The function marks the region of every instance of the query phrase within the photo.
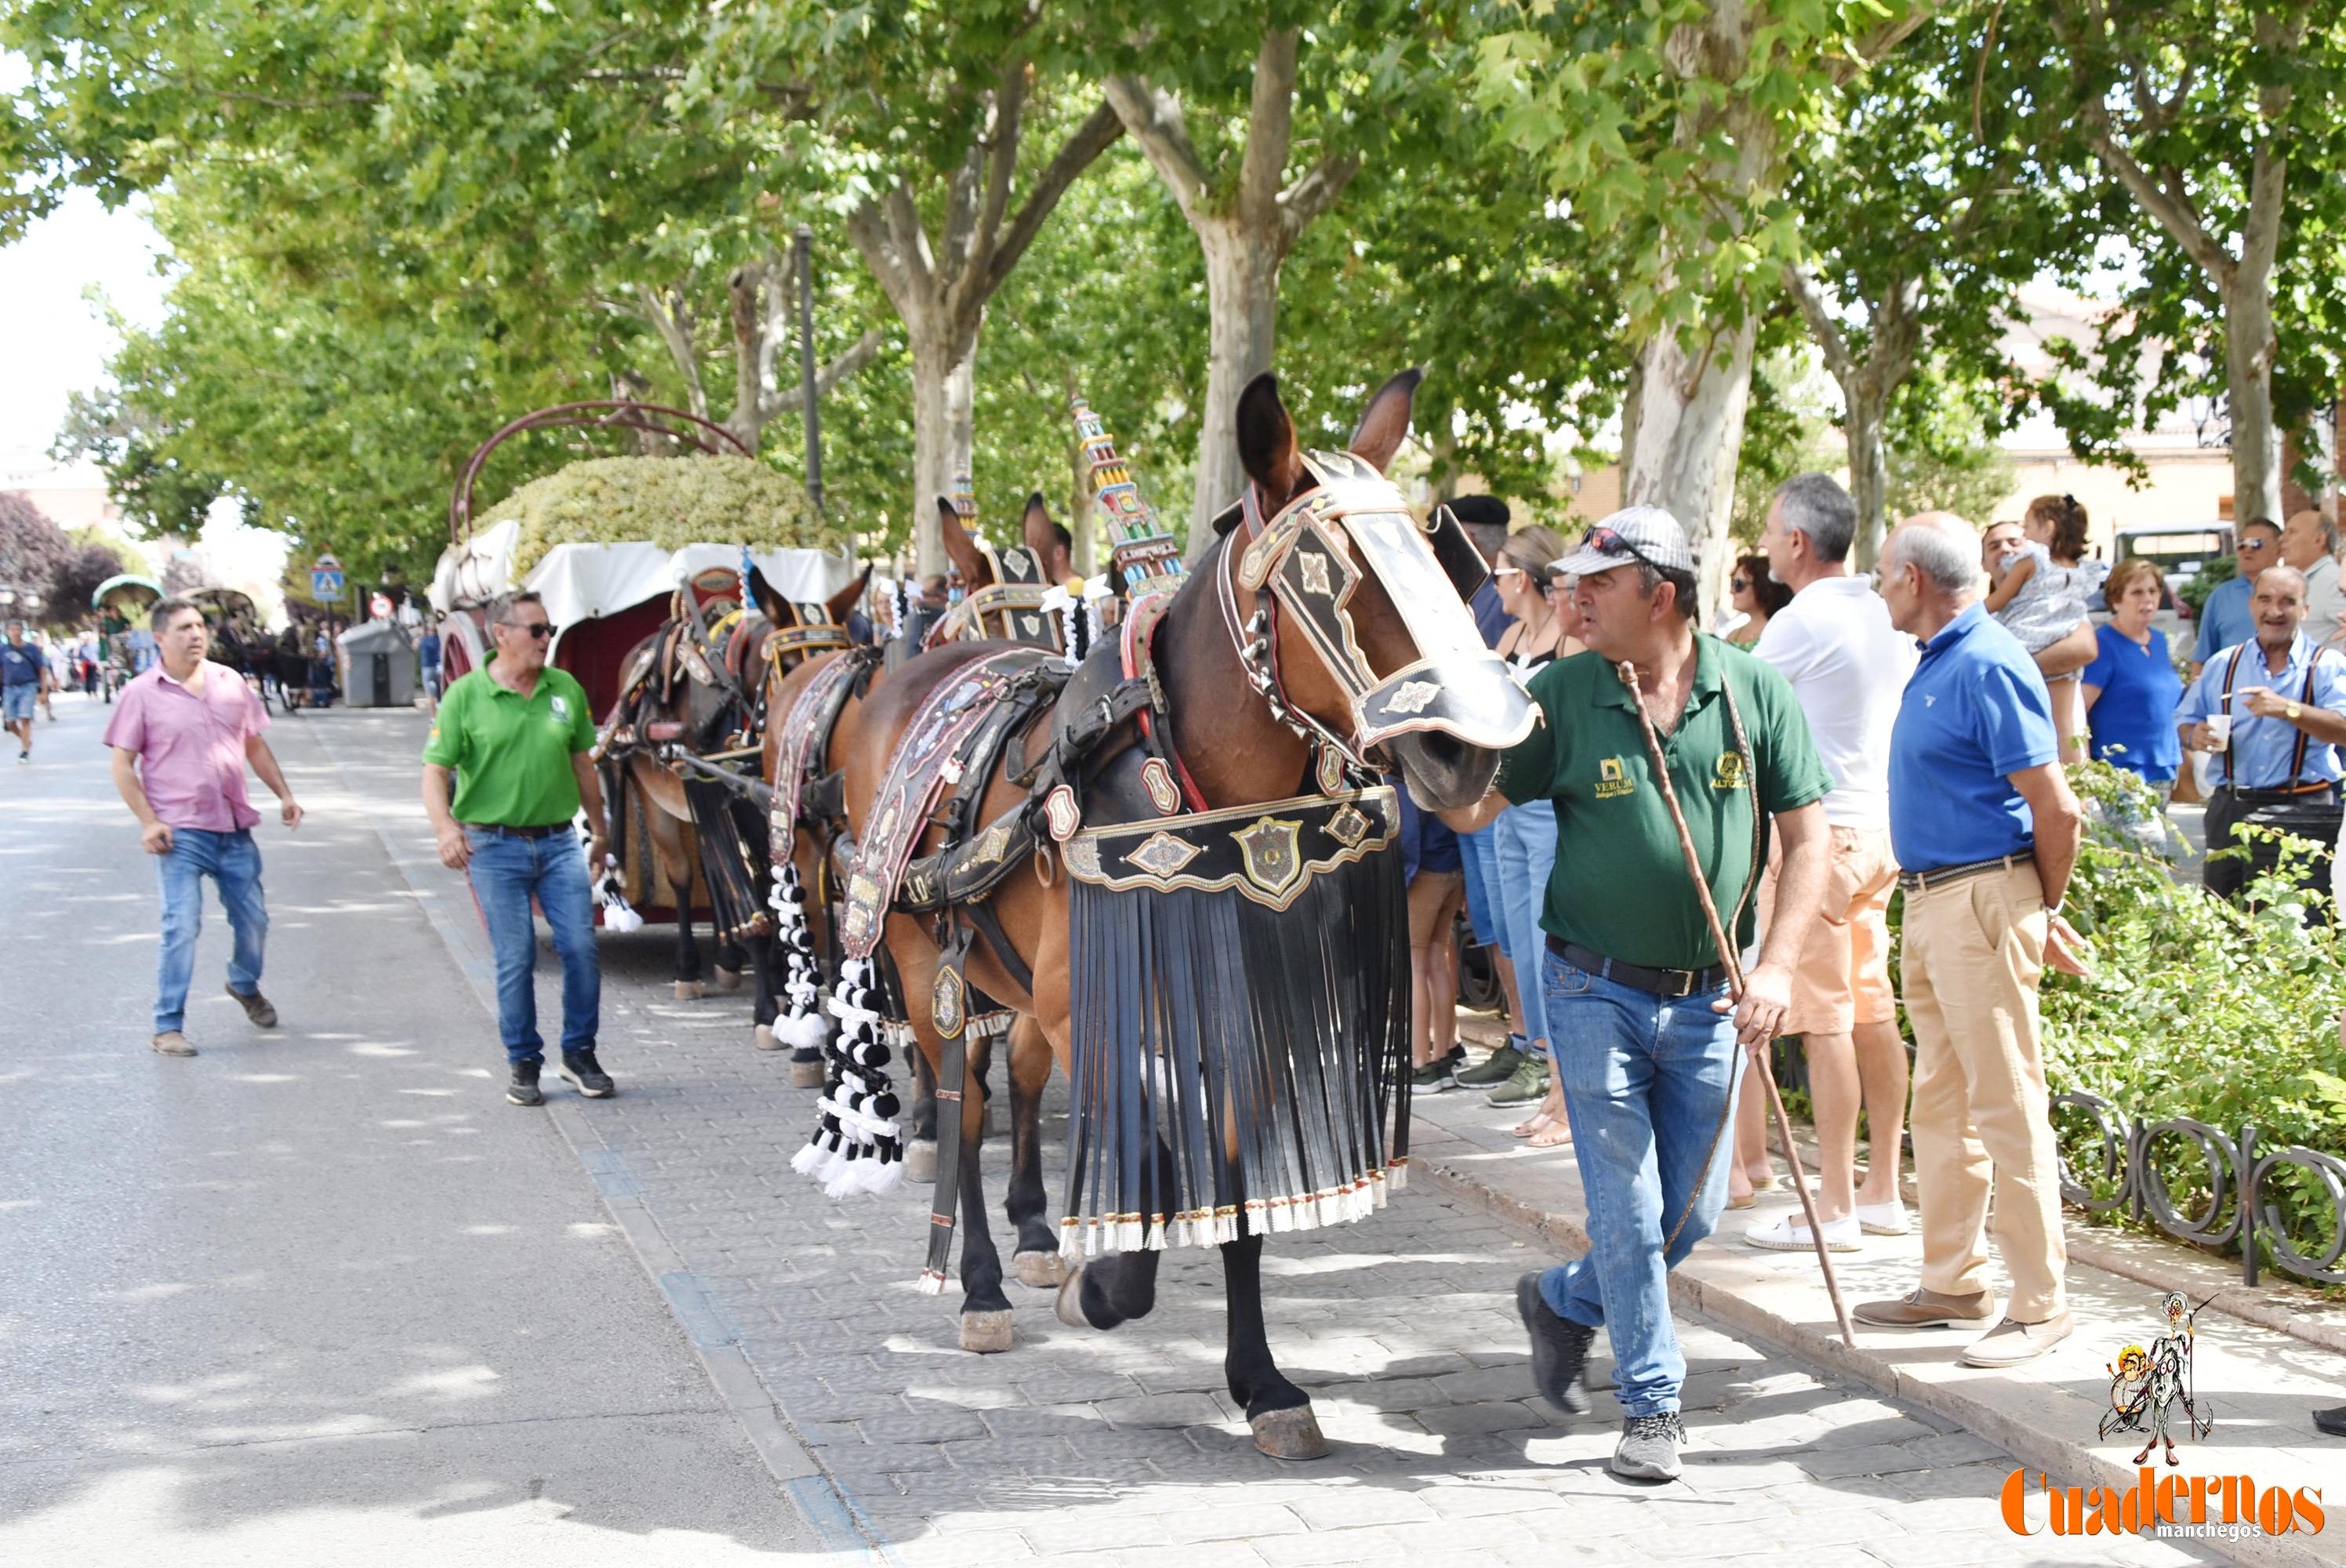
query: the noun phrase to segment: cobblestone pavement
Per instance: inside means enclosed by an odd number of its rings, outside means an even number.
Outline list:
[[[1805,1568],[2215,1561],[2194,1550],[2144,1541],[2015,1536],[2001,1523],[1995,1495],[2014,1463],[1996,1447],[1700,1322],[1687,1322],[1688,1469],[1682,1483],[1656,1488],[1620,1481],[1605,1471],[1620,1418],[1607,1393],[1577,1422],[1532,1398],[1513,1281],[1551,1259],[1521,1234],[1416,1186],[1368,1222],[1280,1238],[1264,1257],[1266,1310],[1281,1369],[1309,1390],[1335,1453],[1321,1462],[1289,1467],[1259,1456],[1222,1384],[1223,1306],[1218,1259],[1192,1250],[1168,1255],[1156,1313],[1107,1335],[1067,1329],[1053,1317],[1051,1295],[1012,1283],[1017,1342],[1008,1353],[979,1357],[956,1349],[957,1287],[940,1298],[915,1290],[930,1188],[833,1203],[787,1167],[809,1128],[812,1091],[790,1089],[783,1058],[753,1050],[745,996],[673,1001],[668,934],[606,935],[602,1059],[622,1085],[617,1100],[583,1104],[558,1085],[548,1097],[605,1191],[641,1200],[688,1272],[695,1339],[737,1347],[885,1561],[977,1564],[1046,1556],[1067,1563],[1289,1564],[1383,1562],[1797,1561]],[[402,717],[336,731],[347,777],[383,755],[412,756],[422,731]],[[370,803],[386,837],[420,831],[421,809],[387,793]],[[1044,1157],[1050,1180],[1063,1167],[1064,1085],[1055,1084]],[[998,1216],[1007,1150],[995,1139],[984,1159]],[[548,953],[540,1007],[559,1008]],[[1594,1380],[1611,1370],[1600,1339]]]

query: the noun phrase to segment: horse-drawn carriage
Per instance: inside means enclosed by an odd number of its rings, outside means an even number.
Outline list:
[[[443,636],[443,672],[451,681],[488,660],[487,617],[505,596],[524,589],[540,596],[556,629],[548,660],[578,679],[602,725],[597,760],[603,770],[614,866],[598,869],[606,921],[620,907],[678,925],[678,993],[697,996],[704,983],[694,916],[716,928],[718,984],[730,990],[760,951],[767,923],[762,861],[742,845],[763,839],[757,806],[696,765],[755,762],[765,662],[805,643],[782,635],[811,620],[842,645],[826,601],[841,594],[851,571],[796,484],[751,459],[721,429],[677,412],[630,403],[594,403],[539,412],[508,425],[474,455],[451,505],[451,543],[438,565],[429,596]],[[530,483],[474,519],[471,489],[488,454],[519,430],[572,424],[661,433],[703,455],[586,460]],[[771,1003],[761,985],[760,1013],[770,1019]]]
[[[138,574],[121,574],[103,581],[92,593],[91,601],[99,628],[103,654],[99,676],[107,698],[139,670],[140,647],[152,651],[153,644],[148,623],[153,606],[165,596],[159,582]]]

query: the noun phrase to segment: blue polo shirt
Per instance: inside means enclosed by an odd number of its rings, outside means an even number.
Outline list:
[[[27,641],[20,646],[0,641],[0,684],[8,687],[37,684],[46,668],[43,649]]]
[[[2205,604],[2198,620],[2192,661],[2205,666],[2218,651],[2255,640],[2256,625],[2251,603],[2253,585],[2251,579],[2236,576],[2215,586]]]
[[[1906,685],[1892,736],[1889,778],[1892,848],[1902,869],[1923,871],[1988,860],[2033,848],[2033,819],[2028,806],[2007,776],[2056,760],[2057,744],[2046,687],[2032,658],[2015,637],[1974,603],[1923,647],[1916,670]]]
[[[2293,639],[2287,666],[2280,673],[2270,670],[2260,647],[2252,640],[2240,647],[2241,655],[2229,706],[2232,718],[2230,751],[2217,758],[2218,781],[2246,789],[2280,789],[2300,782],[2339,782],[2341,770],[2336,747],[2308,737],[2302,768],[2293,777],[2291,769],[2301,731],[2283,718],[2251,715],[2241,695],[2248,687],[2267,687],[2285,699],[2303,701],[2333,712],[2346,710],[2346,657],[2335,649],[2320,648],[2301,631]],[[2176,727],[2198,723],[2220,708],[2225,677],[2231,665],[2234,647],[2224,647],[2207,661],[2199,678],[2191,685],[2173,717]]]

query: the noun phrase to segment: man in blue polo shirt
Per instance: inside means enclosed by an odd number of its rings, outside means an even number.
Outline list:
[[[1860,1304],[1858,1319],[1886,1327],[1995,1326],[1964,1355],[1970,1366],[2010,1367],[2036,1358],[2070,1334],[2057,1161],[2040,1046],[2037,983],[2046,963],[2076,973],[2076,935],[2057,915],[2077,852],[2082,815],[2060,767],[2046,686],[2025,648],[1979,606],[1980,540],[1964,520],[1940,512],[1909,519],[1892,535],[1882,556],[1880,588],[1896,626],[1923,645],[1892,731],[1889,776],[1891,834],[1905,894],[1902,930],[1902,993],[1917,1040],[1910,1117],[1923,1246],[1921,1285],[1902,1298]],[[1993,1186],[1998,1247],[2014,1288],[2001,1320],[1987,1274],[1986,1221]]]
[[[2319,628],[2307,635],[2307,579],[2294,567],[2276,565],[2256,577],[2251,600],[2253,636],[2214,653],[2174,715],[2187,748],[2215,758],[2215,784],[2206,809],[2204,886],[2220,896],[2237,895],[2255,869],[2270,868],[2274,857],[2269,849],[2252,850],[2251,856],[2212,852],[2235,844],[2234,829],[2241,824],[2281,829],[2329,843],[2339,832],[2334,815],[2341,770],[2336,739],[2339,711],[2346,708],[2346,655],[2318,646]],[[2308,885],[2325,886],[2330,877],[2325,858],[2307,870]]]
[[[2237,535],[2235,575],[2213,588],[2200,611],[2189,670],[2194,680],[2219,651],[2249,642],[2255,636],[2255,618],[2249,604],[2253,583],[2262,571],[2280,563],[2280,528],[2270,519],[2258,516],[2240,525]]]

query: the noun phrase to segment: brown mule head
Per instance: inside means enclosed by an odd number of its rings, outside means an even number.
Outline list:
[[[1023,521],[1024,544],[1042,566],[1046,584],[1063,585],[1074,575],[1071,537],[1064,526],[1054,523],[1049,516],[1043,495],[1037,491],[1027,498]]]
[[[1230,539],[1235,585],[1273,601],[1274,665],[1286,698],[1370,764],[1400,771],[1420,806],[1435,809],[1472,804],[1487,790],[1502,750],[1528,736],[1537,714],[1499,658],[1489,651],[1427,535],[1382,473],[1407,434],[1411,401],[1422,373],[1412,370],[1390,379],[1372,395],[1346,454],[1303,453],[1271,375],[1260,376],[1242,392],[1238,408],[1238,443],[1252,487],[1249,524]]]

